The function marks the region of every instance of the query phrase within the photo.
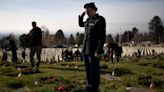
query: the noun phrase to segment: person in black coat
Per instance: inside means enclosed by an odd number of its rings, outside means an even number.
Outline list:
[[[30,40],[30,57],[31,67],[35,67],[34,60],[34,55],[36,54],[38,62],[36,62],[36,67],[39,68],[41,60],[42,45],[42,31],[38,26],[37,28],[37,24],[34,20],[32,23],[32,29],[31,29],[29,34]]]
[[[12,62],[14,63],[18,63],[17,52],[17,47],[13,38],[7,37],[7,38],[9,41],[10,49],[12,52]]]
[[[2,60],[2,64],[6,62],[7,62],[8,56],[7,52],[5,50],[3,51]]]
[[[105,40],[106,32],[106,25],[105,18],[96,13],[97,9],[97,8],[94,3],[88,3],[84,5],[86,12],[83,12],[82,15],[79,15],[79,26],[85,28],[85,34],[83,43],[83,47],[82,51],[84,58],[86,70],[88,84],[87,89],[88,87],[88,92],[97,92],[99,87],[100,79],[100,71],[99,62],[101,55],[103,52],[103,48]],[[83,18],[85,15],[86,13],[88,16],[87,20],[84,23]]]
[[[115,51],[115,56],[118,64],[119,60],[119,58],[120,58],[122,53],[123,53],[122,47],[119,47],[118,44],[114,43],[110,43],[106,46],[108,46],[108,50],[110,50],[108,52],[112,51],[112,54],[110,56],[112,63],[114,63],[113,60],[113,54]]]

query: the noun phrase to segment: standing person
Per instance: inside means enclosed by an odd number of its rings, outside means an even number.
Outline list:
[[[8,58],[8,55],[6,50],[4,48],[2,58],[2,64],[6,63]]]
[[[138,58],[141,58],[141,53],[140,49],[137,50],[138,56]]]
[[[119,60],[122,55],[123,52],[122,47],[120,47],[118,46],[115,52],[116,52],[116,60],[118,64],[119,62]]]
[[[75,61],[79,61],[80,60],[79,57],[80,59],[80,54],[81,54],[78,48],[74,53],[74,57],[75,55],[74,59]]]
[[[34,63],[34,59],[33,61],[35,53],[36,53],[36,54],[38,62],[37,60],[36,65],[36,66],[38,69],[40,64],[41,58],[42,44],[42,32],[40,28],[36,26],[38,25],[36,23],[34,20],[32,23],[32,27],[33,27],[29,34],[30,38],[30,50],[31,48],[30,53],[30,59],[31,65],[33,68],[35,64]]]
[[[119,56],[120,58],[123,51],[121,46],[120,48],[118,45],[118,44],[111,42],[112,43],[108,43],[108,49],[110,54],[111,51],[111,59],[112,63],[114,63],[113,58],[113,54],[114,52],[115,56],[117,63],[119,63]]]
[[[12,59],[13,63],[18,63],[17,52],[17,47],[13,38],[9,37],[7,39],[9,40],[10,48],[12,52]]]
[[[111,47],[109,50],[109,56],[111,60],[112,63],[114,63],[113,60],[113,49]]]
[[[84,58],[86,71],[88,85],[87,88],[88,92],[97,92],[99,87],[100,79],[100,71],[99,62],[101,55],[103,52],[103,48],[105,40],[106,32],[106,23],[104,17],[103,17],[96,13],[97,12],[97,8],[94,3],[88,3],[84,5],[84,7],[86,11],[81,14],[83,15],[79,15],[79,26],[81,27],[85,27],[85,34],[83,44],[83,50],[82,50]],[[84,22],[83,23],[83,18],[86,13],[88,16],[87,20]]]
[[[155,50],[153,48],[152,50],[152,54],[154,57],[155,53]]]

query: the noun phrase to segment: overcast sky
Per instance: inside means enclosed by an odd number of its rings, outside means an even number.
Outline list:
[[[108,34],[109,33],[114,34],[123,32],[125,30],[131,30],[133,26],[138,28],[140,32],[147,31],[148,31],[148,23],[154,16],[158,15],[163,21],[164,19],[164,0],[0,0],[0,33],[28,33],[31,28],[31,24],[32,20],[37,22],[39,27],[43,26],[43,25],[47,27],[50,31],[50,33],[56,33],[57,29],[61,29],[63,30],[65,34],[69,34],[79,32],[84,32],[84,28],[80,28],[78,25],[78,15],[82,13],[84,10],[83,5],[86,3],[91,2],[95,2],[95,3],[98,8],[98,13],[106,18],[107,28],[106,27],[107,33]]]

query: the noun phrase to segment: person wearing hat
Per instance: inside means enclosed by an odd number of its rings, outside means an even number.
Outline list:
[[[101,55],[104,51],[103,52],[104,41],[105,43],[106,29],[106,25],[105,18],[101,16],[97,13],[97,8],[94,3],[88,3],[84,5],[84,7],[86,11],[79,15],[79,26],[85,28],[85,32],[83,44],[83,48],[82,50],[85,63],[86,72],[88,85],[87,84],[87,88],[88,92],[97,92],[99,88],[100,78],[100,71],[99,62]],[[83,21],[83,17],[85,16],[86,13],[88,16],[87,20],[85,21]]]

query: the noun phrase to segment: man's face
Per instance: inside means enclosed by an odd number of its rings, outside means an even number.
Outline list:
[[[86,12],[89,17],[91,17],[95,15],[96,14],[96,10],[92,8],[86,8]]]
[[[36,24],[34,23],[32,23],[32,27],[35,28],[36,26]]]

